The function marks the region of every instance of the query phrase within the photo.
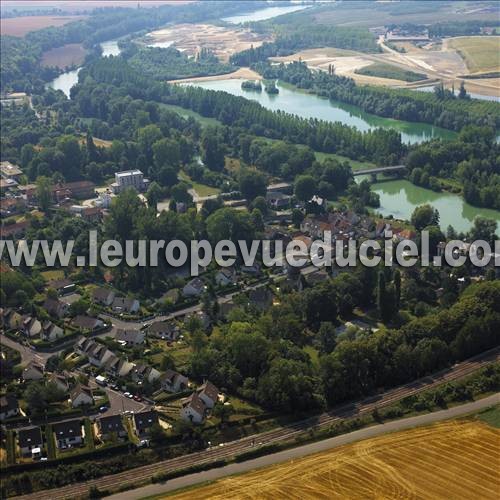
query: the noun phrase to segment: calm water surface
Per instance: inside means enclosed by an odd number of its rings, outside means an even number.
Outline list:
[[[233,24],[240,24],[248,22],[252,22],[264,20],[297,11],[302,10],[309,6],[303,5],[296,5],[294,6],[270,7],[251,12],[244,14],[223,18],[221,20]]]

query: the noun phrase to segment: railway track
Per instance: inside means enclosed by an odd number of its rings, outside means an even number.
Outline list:
[[[74,499],[86,496],[91,486],[95,486],[101,490],[110,490],[119,487],[128,486],[132,487],[148,480],[157,473],[165,473],[183,469],[195,465],[205,464],[219,460],[233,457],[243,452],[274,443],[291,440],[310,428],[320,429],[331,425],[343,419],[359,417],[371,412],[376,408],[382,408],[407,397],[439,385],[459,379],[472,373],[482,367],[500,360],[500,348],[496,348],[469,359],[448,369],[391,390],[379,395],[370,397],[358,402],[348,403],[316,416],[282,427],[259,434],[249,436],[227,443],[222,446],[211,448],[179,457],[144,466],[93,480],[16,497],[17,500],[57,500]]]

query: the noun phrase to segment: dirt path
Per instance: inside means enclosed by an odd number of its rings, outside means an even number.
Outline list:
[[[256,72],[247,67],[243,67],[231,73],[229,73],[218,75],[202,77],[188,78],[176,80],[172,80],[167,83],[186,83],[190,82],[213,81],[231,79],[262,80],[262,76]]]

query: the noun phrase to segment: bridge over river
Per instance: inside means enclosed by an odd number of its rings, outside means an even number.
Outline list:
[[[371,175],[375,177],[380,173],[390,173],[394,172],[403,171],[406,169],[406,165],[394,165],[396,166],[391,166],[371,168],[367,169],[355,170],[353,172],[353,176],[367,175]]]

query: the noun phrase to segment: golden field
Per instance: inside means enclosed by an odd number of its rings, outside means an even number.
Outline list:
[[[500,488],[500,431],[482,422],[461,420],[446,422],[378,437],[234,477],[225,478],[207,486],[182,492],[172,497],[179,500],[208,499],[330,499],[335,498],[348,499],[462,499],[479,498],[483,500],[498,499]]]
[[[448,47],[456,50],[462,56],[465,61],[467,66],[471,73],[500,71],[500,36],[471,36],[469,37],[458,37],[447,40]]]

